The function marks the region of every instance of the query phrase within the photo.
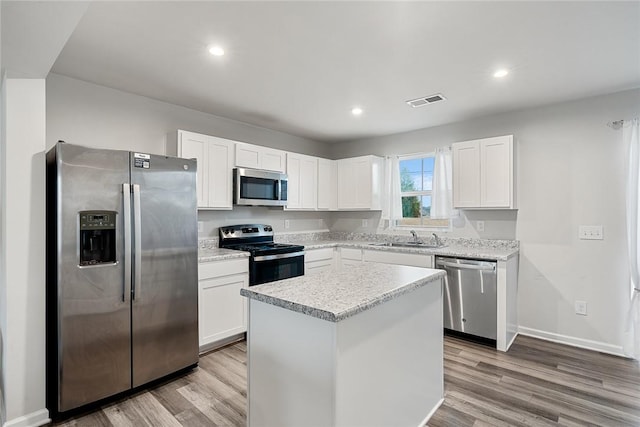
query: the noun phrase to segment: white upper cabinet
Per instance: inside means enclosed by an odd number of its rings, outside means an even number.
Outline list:
[[[453,200],[455,208],[479,208],[516,209],[515,188],[514,147],[512,134],[498,137],[456,143],[452,144],[453,160]]]
[[[199,209],[232,209],[232,172],[234,161],[234,141],[182,130],[178,130],[167,137],[166,154],[184,158],[195,158],[197,162],[197,192]]]
[[[477,141],[470,141],[452,144],[453,168],[453,187],[454,207],[458,208],[467,207],[480,207],[480,147]]]
[[[337,167],[338,169],[337,161],[333,160],[319,158],[318,161],[318,192],[317,196],[318,200],[317,205],[318,210],[328,210],[332,211],[337,210],[338,189],[337,178]]]
[[[267,170],[285,173],[286,167],[286,152],[279,150],[256,145],[237,142],[235,150],[235,165],[238,167],[243,167]]]
[[[338,210],[381,210],[381,198],[383,166],[384,159],[376,156],[369,155],[365,156],[337,160],[338,178]]]
[[[288,183],[287,192],[288,190],[287,210],[315,210],[317,206],[318,176],[318,158],[316,157],[293,153],[287,153],[287,169]]]

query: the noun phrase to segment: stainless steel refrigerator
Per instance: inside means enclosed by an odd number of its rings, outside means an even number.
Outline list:
[[[195,366],[198,361],[198,326],[196,161],[192,160],[124,151],[94,149],[60,142],[47,153],[47,404],[53,416],[132,389],[180,370]]]

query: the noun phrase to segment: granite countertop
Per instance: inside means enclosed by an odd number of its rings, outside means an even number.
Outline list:
[[[301,276],[242,289],[240,294],[249,298],[332,322],[340,321],[418,288],[438,280],[445,275],[445,271],[415,267],[380,264],[363,264],[340,270]]]
[[[200,247],[198,253],[198,263],[206,262],[250,257],[249,252],[213,247],[208,247],[204,248]]]
[[[379,246],[373,241],[363,241],[349,240],[345,241],[316,240],[305,242],[298,242],[308,250],[325,248],[330,247],[348,247],[371,250],[401,253],[409,253],[458,257],[505,261],[519,253],[519,248],[475,246],[452,244],[438,248],[426,248]]]
[[[519,254],[519,246],[517,241],[468,239],[445,239],[446,246],[438,248],[432,248],[379,246],[380,238],[373,235],[361,236],[357,239],[341,236],[337,239],[315,239],[311,233],[299,240],[283,241],[302,245],[308,250],[336,247],[347,247],[370,250],[420,254],[482,259],[488,260],[505,261]],[[199,262],[206,262],[237,258],[247,257],[249,253],[233,250],[217,248],[218,241],[202,240],[200,244],[199,255]],[[276,242],[281,242],[277,237]],[[306,236],[310,240],[305,240]]]

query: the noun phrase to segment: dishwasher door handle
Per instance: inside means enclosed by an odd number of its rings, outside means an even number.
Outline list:
[[[468,264],[462,264],[443,261],[436,262],[436,267],[443,266],[458,269],[466,270],[487,271],[495,271],[497,267],[493,266],[489,267],[480,265]]]

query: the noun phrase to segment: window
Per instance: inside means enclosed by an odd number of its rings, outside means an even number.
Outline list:
[[[402,219],[396,221],[396,225],[400,226],[432,228],[449,228],[449,219],[430,219],[431,201],[432,183],[435,159],[433,154],[423,154],[423,155],[407,157],[400,157],[399,162],[402,206]]]

